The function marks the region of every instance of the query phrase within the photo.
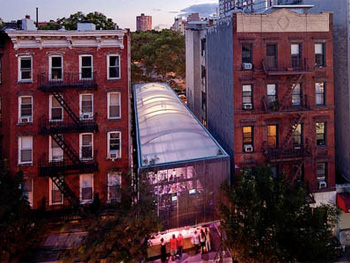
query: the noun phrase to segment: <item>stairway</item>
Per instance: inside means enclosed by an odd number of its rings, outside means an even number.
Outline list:
[[[279,104],[279,110],[281,110],[285,107],[288,100],[290,100],[290,96],[291,96],[295,88],[300,82],[303,76],[303,74],[300,74],[298,77],[293,80],[292,81],[292,85],[290,85],[288,89],[282,98]]]
[[[80,125],[81,123],[79,117],[78,117],[67,103],[58,92],[52,91],[51,93],[68,114],[71,117],[75,124]]]
[[[300,114],[298,114],[297,118],[292,120],[291,127],[287,134],[284,138],[281,149],[284,150],[286,150],[287,149],[290,142],[292,138],[293,133],[301,122],[302,119],[304,115],[304,113]]]
[[[62,138],[62,137],[57,134],[50,134],[50,135],[52,138],[57,144],[64,152],[73,163],[73,164],[77,165],[82,163],[81,162],[78,155],[72,151],[70,147],[67,144]]]
[[[64,196],[75,209],[80,210],[80,203],[79,198],[77,198],[73,192],[68,186],[63,179],[56,175],[51,175],[49,176],[61,192]]]

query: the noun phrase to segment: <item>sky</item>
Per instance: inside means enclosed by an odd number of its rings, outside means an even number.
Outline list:
[[[170,27],[173,23],[175,17],[198,11],[203,18],[215,12],[219,0],[0,0],[0,18],[5,21],[17,20],[22,18],[27,14],[31,16],[35,21],[35,8],[39,7],[39,21],[44,21],[55,20],[62,17],[67,17],[71,14],[81,11],[86,14],[90,12],[98,11],[113,19],[121,28],[130,28],[133,32],[136,27],[136,16],[145,13],[145,15],[151,15],[153,27],[160,25],[164,27]]]

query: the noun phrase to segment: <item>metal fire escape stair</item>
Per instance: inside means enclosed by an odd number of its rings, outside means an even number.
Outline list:
[[[74,112],[71,108],[63,98],[58,92],[52,91],[51,93],[68,114],[71,117],[75,124],[80,125],[81,123],[80,119],[79,118]]]
[[[78,155],[74,152],[72,150],[68,145],[62,138],[62,137],[57,134],[50,134],[50,135],[52,138],[57,144],[64,152],[67,156],[73,163],[73,164],[77,165],[81,164],[81,162]]]
[[[282,145],[282,150],[286,150],[292,138],[292,135],[293,133],[301,122],[302,119],[304,115],[304,113],[300,113],[302,114],[298,114],[297,118],[293,119],[291,125],[291,126],[287,134],[284,138]]]
[[[290,85],[288,89],[282,98],[279,104],[279,110],[282,110],[286,105],[286,104],[293,92],[298,83],[300,83],[301,80],[304,74],[300,74],[298,77],[293,80],[292,81],[292,85]]]
[[[50,175],[50,177],[55,184],[61,192],[63,194],[64,198],[66,198],[73,207],[75,209],[80,211],[80,201],[75,195],[73,192],[65,182],[64,179],[56,175]]]

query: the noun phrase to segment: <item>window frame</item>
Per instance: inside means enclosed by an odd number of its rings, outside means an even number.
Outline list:
[[[267,66],[269,70],[273,70],[278,68],[278,44],[276,43],[266,43],[265,47],[266,51],[266,57]],[[268,56],[268,46],[274,46],[274,52],[275,52],[274,56]],[[272,61],[270,62],[268,58],[270,57],[274,57],[273,65],[272,66]],[[271,63],[271,65],[268,64]]]
[[[292,43],[290,44],[291,54],[290,52],[291,58],[291,67],[294,69],[300,69],[302,66],[302,43]],[[298,53],[294,54],[293,51],[293,46],[298,46]]]
[[[324,82],[315,82],[315,105],[319,107],[320,106],[325,106],[326,104],[326,83]],[[323,103],[321,104],[317,103],[317,99],[318,95],[322,95],[322,97]],[[320,85],[320,89],[322,89],[321,87],[323,86],[323,92],[317,92],[317,85],[319,84],[323,84],[321,85]]]
[[[253,66],[253,44],[251,43],[241,43],[241,63],[243,66],[243,63],[249,63],[252,64]],[[249,59],[250,59],[249,62],[248,62],[247,57],[243,57],[243,50],[244,46],[249,46],[249,50],[245,52],[249,52]]]
[[[316,146],[319,147],[323,147],[327,146],[327,122],[323,122],[325,121],[321,122],[316,122],[315,124],[316,140]],[[323,124],[323,133],[321,132],[317,132],[317,125],[319,124]],[[318,139],[318,135],[322,135],[323,139]],[[323,141],[323,145],[321,142],[319,145],[319,141]]]
[[[79,177],[79,199],[81,204],[88,204],[93,202],[94,198],[94,174],[90,173],[86,174],[80,174]],[[83,186],[82,184],[84,180],[84,176],[91,176],[91,189],[92,187],[91,199],[82,199],[83,195],[82,191],[84,187],[81,186]]]
[[[115,119],[121,119],[121,92],[108,92],[107,95],[107,115],[108,119],[112,120]],[[110,96],[114,94],[119,94],[119,116],[115,117],[111,117],[110,114],[110,107],[114,105],[110,105],[111,98],[112,97]]]
[[[323,181],[327,183],[328,185],[328,163],[326,162],[317,162],[316,165],[316,179],[318,183],[321,181]],[[322,164],[324,164],[324,171],[323,169],[324,173],[323,172],[321,176],[318,175],[320,174],[319,171],[320,171],[318,166]],[[319,186],[318,188],[320,189]]]
[[[30,118],[28,122],[28,123],[32,123],[33,121],[33,114],[34,110],[33,103],[33,96],[27,95],[23,95],[25,96],[19,96],[18,99],[18,123],[21,124],[26,124],[21,122],[22,118]],[[22,115],[22,99],[24,98],[30,98],[31,100],[31,115]]]
[[[266,97],[268,106],[271,107],[275,105],[273,104],[276,104],[278,99],[277,84],[273,83],[271,83],[266,85]],[[274,90],[275,94],[273,95],[269,95],[269,86],[274,86]],[[269,101],[269,97],[270,98],[273,97],[274,97],[274,100],[273,101]]]
[[[118,54],[108,54],[107,57],[107,80],[117,80],[121,79],[121,56]],[[119,76],[115,77],[111,77],[110,74],[110,57],[118,57],[118,61],[119,65],[114,67],[119,68]]]
[[[254,151],[254,127],[252,126],[243,126],[242,129],[242,138],[243,152],[245,152],[244,147],[246,145],[252,145],[253,147],[253,153]],[[244,131],[245,127],[246,128],[250,128],[250,136],[246,136],[244,135],[249,133],[245,132]],[[250,137],[250,141],[249,142],[245,142],[245,139],[249,139]]]
[[[294,84],[296,85],[292,92],[291,97],[292,95],[291,106],[293,107],[297,107],[302,106],[302,85],[303,84],[299,83]],[[294,97],[297,96],[298,96],[299,100],[299,103],[297,104],[293,103]],[[299,91],[301,91],[297,94],[296,94],[293,92],[297,89],[296,88],[299,84]]]
[[[63,205],[64,203],[64,195],[59,189],[56,184],[55,184],[51,178],[49,178],[49,204],[50,206],[59,205]],[[54,190],[57,191],[59,191],[61,195],[61,201],[59,202],[54,202],[53,193]],[[56,188],[58,189],[54,189],[54,188]]]
[[[242,109],[244,109],[244,105],[250,104],[252,105],[252,109],[254,109],[253,96],[253,85],[251,84],[243,84],[242,87]],[[250,98],[250,103],[248,102],[244,102],[244,98]],[[245,86],[246,87],[250,87],[250,91],[244,91]],[[250,92],[250,96],[246,96],[245,93],[247,93]]]
[[[83,161],[92,160],[93,160],[94,156],[94,138],[93,133],[80,133],[79,136],[79,159]],[[84,146],[85,147],[91,147],[91,157],[85,158],[87,157],[83,157],[83,138],[84,135],[91,135],[91,145],[87,146]]]
[[[49,121],[52,122],[59,122],[63,121],[64,117],[64,110],[62,106],[61,105],[58,107],[53,107],[53,102],[54,100],[58,102],[56,98],[52,95],[50,95],[49,98]],[[62,118],[60,119],[52,119],[52,109],[57,109],[60,108],[62,113]],[[63,98],[61,94],[60,96]]]
[[[276,124],[270,124],[272,125],[267,125],[267,143],[268,147],[273,148],[278,148],[278,125]],[[276,131],[276,134],[274,136],[269,134],[270,130],[269,127],[271,127],[274,126]],[[271,145],[269,142],[269,138],[274,138],[275,140],[275,145]]]
[[[19,165],[28,164],[33,164],[33,136],[19,136],[18,139],[18,163]],[[31,160],[29,161],[22,161],[21,154],[23,150],[30,150],[31,152]],[[31,140],[31,146],[30,148],[26,148],[22,149],[22,138],[30,138]]]
[[[58,147],[62,153],[62,158],[60,159],[54,160],[53,157],[53,145],[55,142],[51,136],[49,136],[49,162],[62,162],[64,159],[64,152],[62,148],[58,146]],[[58,136],[60,136],[63,141],[64,139],[63,134],[58,134]]]
[[[29,55],[25,55],[27,56],[19,56],[18,59],[18,82],[33,82],[33,56]],[[21,63],[22,59],[28,59],[26,58],[30,58],[31,65],[30,72],[30,79],[23,79],[22,76],[22,72]]]
[[[119,134],[119,153],[116,158],[116,159],[120,159],[122,156],[122,135],[121,131],[111,131],[107,133],[107,159],[113,159],[110,156],[111,152],[110,147],[111,146],[110,142],[111,138],[111,134],[115,133]]]
[[[58,55],[52,55],[50,56],[49,57],[49,80],[52,81],[62,81],[64,77],[63,74],[64,74],[63,57],[64,56]],[[52,73],[53,66],[52,68],[52,59],[55,58],[61,58],[61,78],[57,78],[57,79],[52,78],[53,74]],[[58,69],[60,68],[56,68],[54,69]]]
[[[34,182],[33,178],[26,178],[28,179],[24,179],[23,184],[23,188],[22,186],[23,190],[22,189],[23,193],[23,196],[26,196],[29,203],[30,207],[33,207],[33,203],[34,199],[33,200],[34,194]],[[30,180],[31,187],[31,191],[26,191],[25,188],[25,181],[27,181]]]
[[[90,120],[94,118],[94,112],[93,114],[94,108],[94,98],[93,93],[81,93],[83,94],[79,94],[79,115],[81,120]],[[83,113],[83,109],[82,105],[83,101],[83,96],[87,96],[85,95],[91,95],[91,100],[92,108],[91,112],[85,113]],[[84,118],[84,114],[89,114],[90,117],[88,118]]]
[[[120,191],[120,195],[119,199],[111,199],[111,192],[110,187],[117,186],[115,185],[111,185],[111,182],[110,177],[115,176],[116,176],[120,177],[120,181],[119,188],[120,190],[122,187],[122,173],[120,172],[109,172],[107,175],[107,202],[111,203],[114,202],[121,202],[121,193]]]
[[[303,145],[303,124],[301,123],[299,124],[298,124],[297,128],[293,131],[292,136],[292,144],[293,148],[300,147]],[[300,143],[296,144],[298,143],[294,143],[294,138],[297,138],[295,137],[300,137]],[[295,132],[298,128],[299,125],[300,127],[300,135],[295,134]]]
[[[325,43],[314,43],[314,51],[315,63],[315,67],[317,68],[321,68],[326,66],[326,61],[325,57],[326,53],[325,54],[326,48],[326,47]],[[318,53],[316,53],[316,45],[321,45],[322,54]],[[317,63],[318,59],[317,60],[317,55],[321,55],[322,57],[322,63],[320,64]]]
[[[93,80],[94,76],[93,71],[93,55],[89,54],[81,54],[83,55],[79,55],[79,80]],[[83,78],[83,67],[82,63],[83,57],[90,57],[91,59],[91,78]],[[89,67],[84,67],[87,68]]]

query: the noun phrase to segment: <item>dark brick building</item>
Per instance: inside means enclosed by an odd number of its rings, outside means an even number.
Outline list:
[[[1,82],[0,87],[2,122],[0,130],[2,141],[2,155],[8,161],[11,172],[23,171],[25,180],[24,189],[34,209],[43,206],[57,208],[67,205],[79,206],[79,204],[90,203],[98,196],[102,203],[116,201],[120,198],[117,190],[125,179],[130,162],[130,123],[129,96],[130,74],[130,35],[128,30],[95,30],[94,24],[80,24],[77,31],[55,30],[51,31],[33,30],[33,21],[25,18],[22,22],[22,30],[8,30],[1,33],[0,46]]]

